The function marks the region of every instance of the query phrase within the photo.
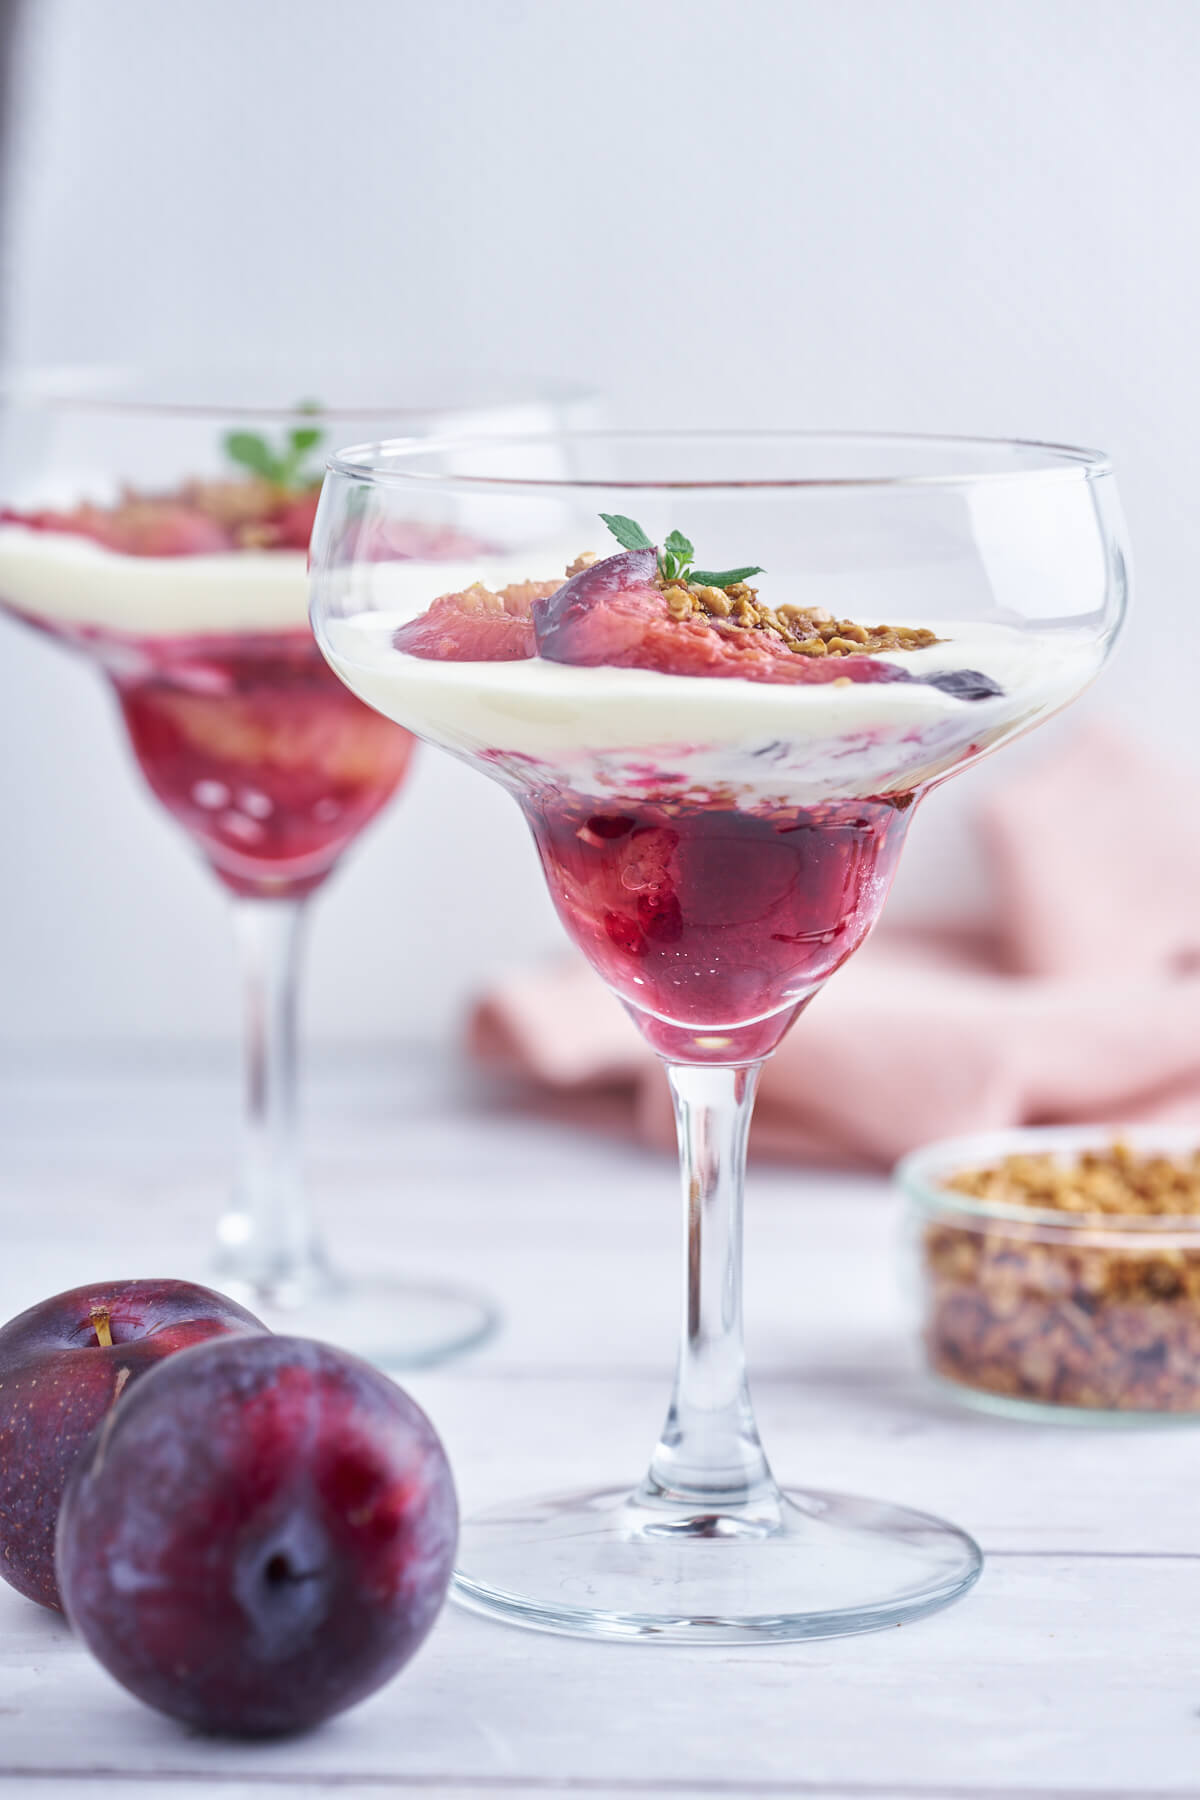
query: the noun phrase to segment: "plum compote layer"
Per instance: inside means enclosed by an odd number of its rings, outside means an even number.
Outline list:
[[[415,742],[408,732],[360,702],[329,670],[307,628],[293,627],[143,636],[31,617],[28,621],[87,651],[101,663],[116,689],[133,751],[153,792],[199,845],[218,876],[238,894],[297,898],[320,884],[348,844],[389,800],[406,772]],[[70,510],[0,511],[0,521],[43,534],[83,538],[120,557],[172,559],[269,551],[303,553],[311,532],[320,484],[293,488],[257,477],[189,483],[169,495],[128,492],[112,507],[84,503]],[[384,549],[389,557],[454,555],[463,541],[454,534],[415,523],[397,527]],[[303,572],[296,572],[302,607]]]
[[[775,1047],[798,1010],[862,941],[882,906],[904,838],[912,796],[873,800],[832,800],[812,807],[752,807],[659,799],[608,804],[569,791],[521,796],[559,916],[589,962],[630,1008],[649,1043],[663,1055],[718,1062],[757,1059]]]
[[[405,774],[414,747],[411,735],[358,701],[329,670],[310,635],[300,631],[181,639],[139,645],[137,656],[108,664],[133,750],[154,794],[199,844],[218,876],[235,891],[247,895],[300,896],[323,880],[342,851],[388,801]]]

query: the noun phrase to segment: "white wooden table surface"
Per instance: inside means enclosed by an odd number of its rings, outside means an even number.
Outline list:
[[[937,1617],[868,1637],[728,1651],[585,1643],[510,1629],[450,1609],[411,1668],[372,1701],[309,1737],[266,1745],[221,1744],[189,1735],[128,1697],[76,1646],[64,1624],[5,1589],[0,1594],[0,1795],[136,1800],[203,1794],[238,1800],[281,1794],[398,1795],[803,1796],[1200,1795],[1200,1429],[1114,1431],[1025,1427],[960,1413],[926,1391],[916,1371],[897,1278],[897,1209],[883,1182],[766,1168],[752,1171],[748,1255],[749,1338],[755,1391],[769,1452],[781,1477],[875,1494],[944,1513],[976,1534],[989,1558],[976,1592]],[[308,1080],[310,1173],[345,1259],[458,1278],[490,1289],[506,1312],[503,1334],[472,1359],[409,1381],[445,1436],[465,1508],[528,1491],[639,1476],[665,1404],[674,1341],[678,1220],[671,1166],[625,1144],[513,1112],[435,1058],[395,1056],[328,1063]],[[133,1273],[197,1274],[226,1171],[235,1095],[228,1072],[105,1058],[64,1069],[37,1059],[0,1066],[0,1316],[80,1280]]]

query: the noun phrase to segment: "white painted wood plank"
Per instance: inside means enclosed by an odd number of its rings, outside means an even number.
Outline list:
[[[759,1383],[755,1396],[762,1435],[778,1477],[785,1482],[861,1493],[948,1516],[974,1534],[986,1551],[1195,1556],[1200,1561],[1196,1471],[1200,1440],[1189,1430],[1130,1432],[1022,1426],[952,1409],[917,1382],[891,1382],[882,1376],[878,1384],[832,1380]],[[488,1381],[446,1371],[412,1378],[406,1384],[430,1413],[447,1443],[465,1511],[522,1495],[634,1482],[642,1474],[667,1403],[666,1369],[655,1379],[587,1383],[531,1377]]]
[[[1200,1787],[1200,1684],[1195,1661],[1195,1616],[1200,1603],[1200,1566],[1196,1563],[1032,1559],[996,1561],[972,1598],[929,1621],[863,1638],[731,1653],[590,1644],[517,1631],[452,1611],[406,1674],[357,1712],[302,1740],[250,1746],[204,1741],[184,1733],[124,1695],[48,1616],[30,1625],[23,1602],[0,1596],[0,1684],[10,1711],[0,1735],[0,1767],[14,1780],[22,1769],[239,1776],[437,1776],[466,1785],[480,1778],[568,1783],[577,1777],[647,1786],[719,1780],[751,1793],[754,1782],[801,1782],[818,1787],[922,1791],[957,1784],[968,1789],[1185,1794]]]
[[[310,1162],[317,1213],[337,1222],[332,1241],[341,1260],[459,1277],[496,1292],[506,1310],[506,1332],[491,1354],[493,1366],[624,1368],[660,1369],[673,1355],[680,1247],[676,1178],[670,1160],[611,1139],[499,1113],[453,1077],[402,1063],[319,1084],[312,1110],[323,1123]],[[231,1097],[211,1075],[99,1080],[0,1080],[0,1188],[12,1249],[0,1267],[0,1307],[8,1312],[74,1280],[127,1267],[202,1275],[230,1164]],[[755,1367],[790,1370],[819,1354],[873,1369],[892,1353],[899,1306],[895,1253],[897,1211],[878,1181],[765,1167],[753,1173],[748,1251],[748,1301]],[[389,1104],[393,1092],[407,1098],[413,1110]]]
[[[752,1359],[763,1431],[781,1477],[882,1495],[947,1513],[976,1532],[993,1558],[977,1593],[941,1617],[874,1638],[728,1654],[572,1643],[449,1614],[412,1670],[376,1701],[315,1736],[289,1745],[238,1747],[195,1740],[131,1702],[77,1649],[62,1626],[7,1592],[0,1594],[0,1790],[59,1800],[59,1792],[111,1798],[124,1775],[138,1795],[288,1791],[479,1793],[805,1794],[806,1800],[1004,1794],[1200,1794],[1200,1691],[1191,1626],[1200,1596],[1200,1524],[1193,1503],[1198,1438],[1184,1427],[1123,1433],[1014,1426],[952,1408],[918,1380],[894,1261],[897,1209],[883,1182],[760,1167],[752,1177],[748,1274]],[[489,1094],[429,1059],[355,1059],[330,1067],[311,1083],[311,1169],[344,1246],[492,1289],[508,1313],[504,1336],[472,1360],[409,1382],[443,1429],[467,1506],[520,1493],[636,1477],[666,1404],[678,1279],[677,1209],[670,1163],[621,1142],[498,1110]],[[53,1289],[106,1272],[196,1272],[227,1173],[233,1081],[207,1070],[80,1067],[0,1071],[0,1317]]]
[[[1200,1550],[1191,1497],[1198,1427],[1172,1426],[1129,1433],[995,1423],[950,1405],[922,1382],[897,1287],[895,1209],[882,1184],[766,1169],[754,1177],[748,1258],[751,1367],[767,1440],[781,1476],[881,1493],[951,1513],[996,1547]],[[434,1206],[397,1207],[387,1180],[367,1157],[335,1188],[340,1232],[349,1245],[368,1239],[387,1250],[390,1220],[408,1248],[410,1267],[469,1280],[497,1294],[507,1318],[501,1338],[455,1371],[412,1383],[452,1441],[464,1495],[500,1497],[488,1472],[527,1468],[526,1488],[634,1476],[661,1418],[672,1359],[677,1280],[678,1229],[670,1165],[622,1146],[477,1116],[449,1133],[453,1163],[470,1163],[462,1142],[474,1137],[495,1170],[488,1199],[482,1207],[475,1181],[446,1177]],[[205,1113],[185,1082],[147,1107],[166,1145],[161,1177],[180,1188],[174,1199],[113,1172],[47,1168],[23,1174],[26,1199],[8,1230],[0,1293],[4,1311],[101,1270],[181,1271],[180,1239],[204,1243],[219,1190],[180,1179],[192,1153],[185,1120]],[[503,1159],[523,1144],[538,1177],[506,1189]],[[525,1378],[583,1376],[600,1384],[594,1393],[555,1393]],[[498,1395],[477,1387],[519,1375],[523,1381]],[[114,1128],[115,1100],[97,1111]],[[611,1393],[613,1375],[639,1376]],[[126,1094],[126,1127],[137,1110]]]

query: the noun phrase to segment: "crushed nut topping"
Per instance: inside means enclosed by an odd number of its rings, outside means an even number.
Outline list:
[[[180,497],[189,506],[239,535],[256,532],[280,503],[279,490],[262,478],[250,477],[245,479],[193,480],[183,486]],[[131,489],[123,491],[123,503],[131,504],[142,498]]]
[[[1081,1214],[1175,1216],[1200,1213],[1200,1148],[1186,1157],[1139,1153],[1119,1140],[1106,1149],[1084,1151],[1071,1161],[1051,1153],[1010,1155],[996,1165],[958,1172],[944,1183],[947,1189],[984,1201]]]
[[[561,580],[543,581],[525,580],[512,583],[498,590],[491,590],[480,580],[453,596],[464,614],[506,613],[516,618],[529,619],[533,601],[551,596],[562,586]]]
[[[990,1167],[959,1171],[945,1183],[949,1195],[1064,1214],[1062,1225],[958,1216],[925,1225],[921,1242],[926,1298],[925,1341],[933,1370],[950,1380],[989,1394],[1045,1404],[1123,1411],[1200,1412],[1200,1239],[1131,1228],[1115,1233],[1109,1220],[1195,1218],[1200,1232],[1200,1151],[1177,1157],[1140,1153],[1117,1143],[1067,1160],[1053,1155],[1013,1155]]]
[[[860,655],[889,650],[909,650],[929,647],[941,641],[933,632],[922,628],[879,626],[867,627],[850,620],[835,620],[825,609],[786,604],[774,609],[758,599],[758,590],[741,581],[723,589],[694,583],[669,582],[659,575],[656,583],[662,590],[672,617],[680,620],[697,615],[737,629],[769,631],[779,636],[790,651],[807,656],[835,656]]]

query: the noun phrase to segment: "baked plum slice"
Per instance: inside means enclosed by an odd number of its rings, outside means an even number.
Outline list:
[[[703,599],[698,607],[686,585],[660,585],[659,554],[653,547],[623,551],[581,570],[549,596],[533,601],[532,616],[537,653],[545,659],[582,666],[633,667],[689,676],[736,677],[774,684],[827,684],[839,679],[858,683],[906,681],[911,678],[900,667],[863,655],[816,656],[796,653],[779,632],[767,626],[745,625],[710,613]],[[701,594],[723,596],[724,590],[705,588]]]
[[[0,524],[18,524],[35,531],[86,538],[107,550],[126,555],[164,557],[216,554],[235,548],[233,536],[220,521],[206,515],[184,499],[159,497],[127,497],[118,505],[107,509],[87,502],[69,510],[38,509],[25,513],[10,509],[0,509]]]
[[[480,582],[462,591],[439,596],[424,613],[407,622],[393,634],[394,648],[421,659],[458,662],[487,662],[527,660],[537,654],[531,607],[536,600],[551,594],[562,585],[561,581],[533,582],[527,580],[493,592]]]
[[[560,581],[519,583],[494,592],[478,582],[465,590],[440,596],[428,609],[393,633],[394,648],[423,659],[460,662],[518,661],[533,658],[579,667],[624,667],[687,676],[746,679],[775,685],[831,685],[924,682],[963,700],[985,699],[1001,691],[986,675],[966,669],[919,676],[878,653],[931,648],[939,641],[932,631],[912,627],[862,626],[850,620],[837,621],[822,609],[788,604],[776,609],[761,601],[747,579],[762,572],[757,566],[712,572],[695,569],[693,545],[678,531],[671,531],[660,550],[633,519],[600,515],[623,548],[605,559],[582,555]]]

